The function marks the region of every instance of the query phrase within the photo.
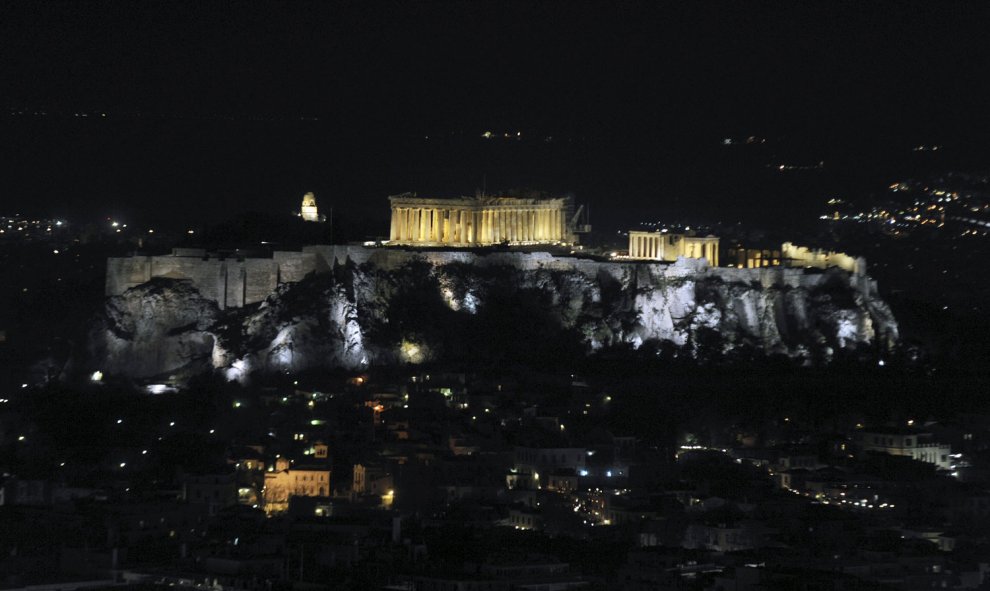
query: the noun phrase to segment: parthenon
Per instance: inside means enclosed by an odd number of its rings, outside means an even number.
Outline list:
[[[505,244],[517,245],[540,244],[570,244],[576,242],[575,230],[571,218],[574,213],[573,199],[569,197],[545,198],[483,197],[465,197],[452,199],[420,198],[413,194],[390,196],[391,212],[390,244],[424,246],[471,246]]]

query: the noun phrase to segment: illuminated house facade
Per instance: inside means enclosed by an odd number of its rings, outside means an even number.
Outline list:
[[[291,466],[289,461],[284,458],[279,458],[273,471],[265,473],[265,481],[263,495],[266,513],[272,514],[286,511],[291,497],[296,496],[319,497],[327,497],[331,495],[331,471],[327,466],[319,465]]]

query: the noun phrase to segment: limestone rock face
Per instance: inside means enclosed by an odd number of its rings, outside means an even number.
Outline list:
[[[102,314],[98,318],[89,335],[89,354],[95,368],[109,374],[121,374],[136,377],[152,376],[172,372],[200,372],[213,366],[211,356],[215,346],[214,330],[220,318],[220,312],[216,303],[203,297],[188,282],[157,278],[130,290],[123,295],[108,298]]]
[[[177,372],[218,371],[231,380],[247,380],[252,373],[293,372],[324,368],[357,369],[378,364],[415,363],[432,360],[528,359],[619,348],[647,349],[710,360],[731,359],[739,355],[780,355],[808,363],[828,363],[836,354],[879,355],[897,345],[897,323],[870,278],[835,269],[823,272],[780,268],[746,269],[709,268],[703,260],[681,260],[674,264],[616,263],[504,253],[489,258],[433,253],[390,266],[373,262],[337,264],[331,272],[281,286],[260,305],[223,311],[184,281],[157,279],[109,299],[90,337],[92,365],[108,372],[143,378]]]

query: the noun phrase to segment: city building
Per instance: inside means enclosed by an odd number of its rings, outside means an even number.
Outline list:
[[[235,472],[224,473],[196,475],[186,475],[183,479],[181,499],[187,502],[204,504],[208,507],[208,515],[216,515],[220,509],[238,504],[238,490]]]
[[[290,498],[296,496],[321,497],[328,497],[331,493],[331,472],[329,468],[323,465],[309,465],[291,466],[289,460],[280,457],[276,462],[274,470],[266,473],[263,497],[265,504],[265,511],[270,514],[287,511]]]
[[[883,428],[885,429],[863,430],[857,431],[855,439],[861,450],[885,453],[890,455],[910,457],[915,460],[936,465],[939,469],[950,470],[952,465],[951,456],[951,445],[934,441],[931,433],[909,428]]]

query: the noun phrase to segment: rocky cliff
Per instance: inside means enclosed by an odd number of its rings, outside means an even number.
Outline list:
[[[259,305],[223,311],[184,280],[158,278],[110,298],[89,336],[90,365],[105,372],[141,378],[219,371],[229,379],[246,380],[253,372],[300,371],[323,368],[356,369],[378,364],[416,363],[434,360],[515,360],[562,359],[608,349],[629,349],[718,361],[757,355],[782,355],[805,363],[827,363],[837,355],[880,355],[895,345],[898,335],[896,320],[868,277],[834,269],[825,272],[778,268],[750,269],[709,268],[703,260],[681,260],[674,264],[600,262],[541,254],[503,253],[486,256],[461,253],[409,255],[396,263],[337,261],[330,273],[311,275],[299,282],[281,285]]]

